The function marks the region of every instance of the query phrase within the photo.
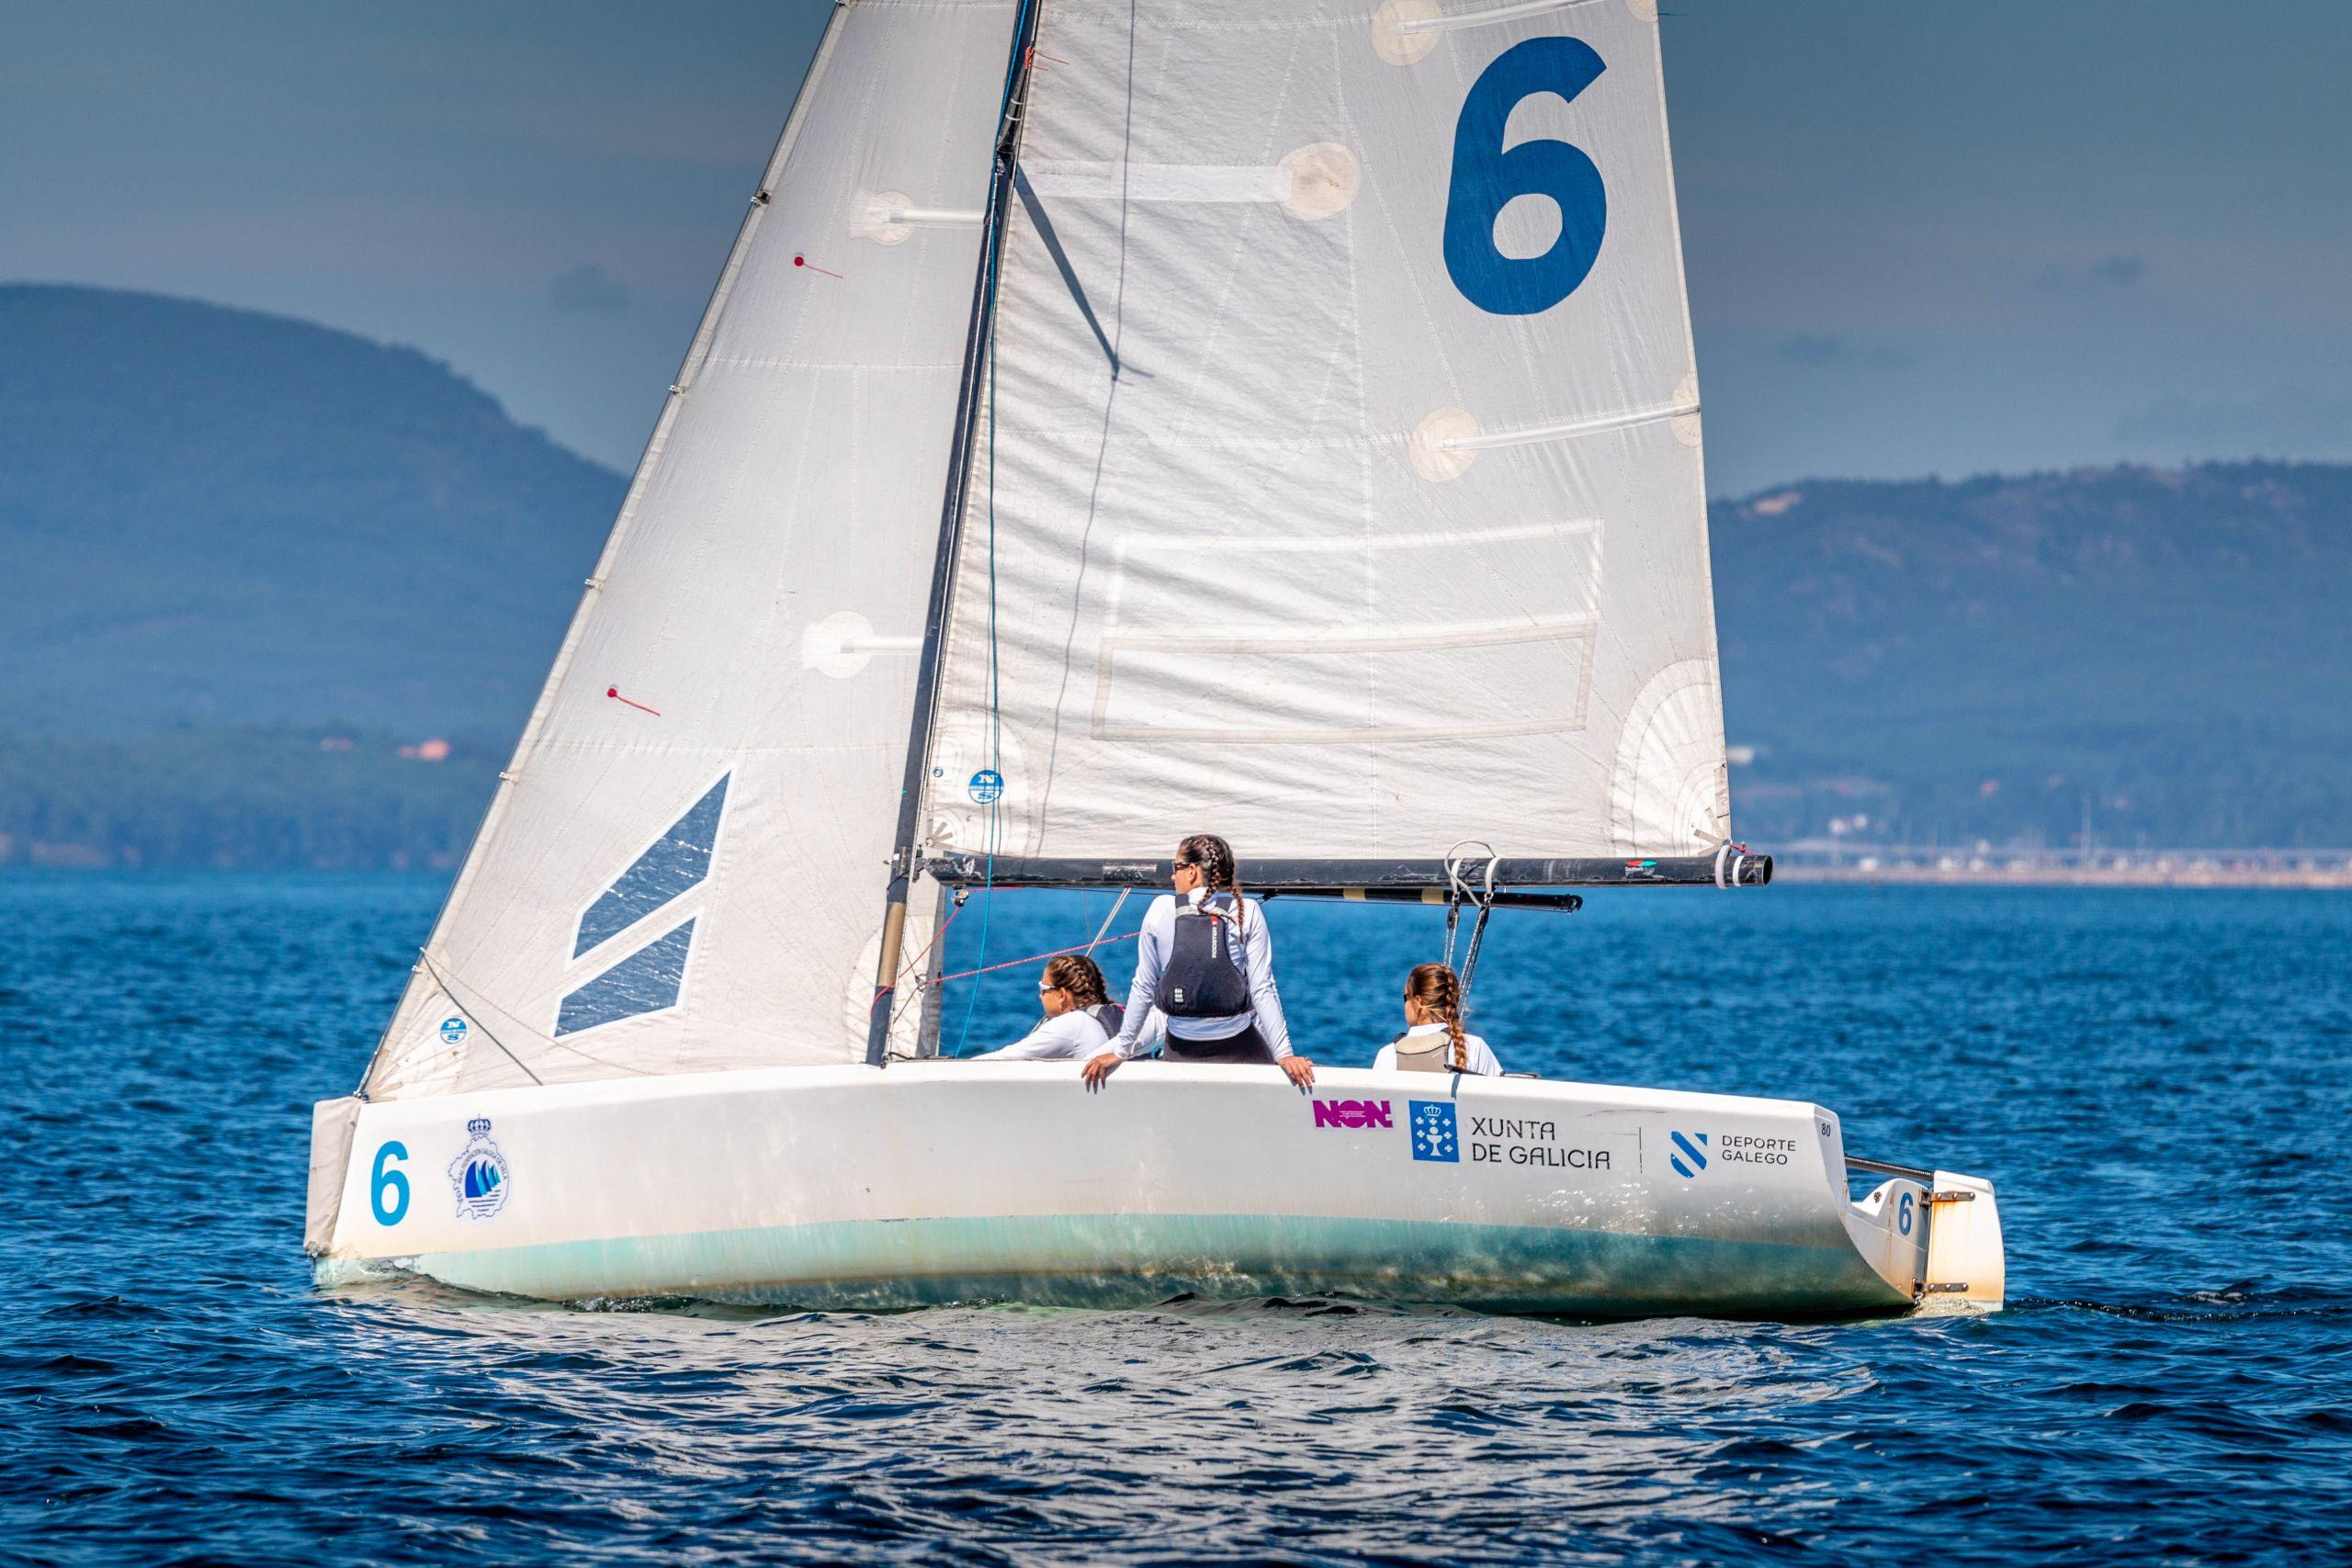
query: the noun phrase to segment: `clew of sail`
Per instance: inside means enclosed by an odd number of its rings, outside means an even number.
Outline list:
[[[863,0],[837,10],[536,710],[364,1084],[374,1099],[601,1077],[862,1059],[880,935],[876,885],[890,849],[963,355],[1014,0]]]
[[[1681,269],[1655,8],[1644,0],[1199,0],[1179,6],[1044,2],[942,666],[920,829],[925,851],[999,863],[1159,853],[1182,831],[1213,827],[1253,857],[1436,858],[1466,839],[1511,855],[1696,855],[1730,834],[1693,356]]]

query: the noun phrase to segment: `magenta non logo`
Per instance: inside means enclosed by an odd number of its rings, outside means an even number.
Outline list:
[[[1393,1124],[1390,1102],[1386,1100],[1317,1100],[1314,1103],[1315,1126],[1318,1128],[1338,1127],[1355,1129],[1373,1128],[1391,1128]]]

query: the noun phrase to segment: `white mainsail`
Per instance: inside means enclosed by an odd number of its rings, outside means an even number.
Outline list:
[[[1200,0],[1152,6],[1045,0],[977,438],[920,831],[929,852],[1011,858],[1158,855],[1182,831],[1213,827],[1253,857],[1433,858],[1471,839],[1508,855],[1694,855],[1729,837],[1693,354],[1680,263],[1655,9],[1648,0]]]
[[[979,229],[1004,87],[1014,0],[861,0],[837,10],[537,707],[364,1085],[375,1100],[618,1076],[861,1060],[921,639],[972,301]]]

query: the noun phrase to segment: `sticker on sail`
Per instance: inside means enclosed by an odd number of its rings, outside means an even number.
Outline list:
[[[972,774],[967,786],[967,794],[975,802],[985,805],[994,803],[1003,795],[1005,784],[1003,774],[993,769],[982,769]]]
[[[446,1019],[440,1023],[438,1032],[444,1042],[453,1046],[461,1043],[468,1032],[468,1024],[462,1017],[454,1015]]]
[[[456,1215],[461,1220],[488,1221],[501,1213],[509,1194],[511,1170],[506,1157],[491,1135],[492,1123],[489,1118],[478,1117],[468,1122],[469,1141],[447,1168],[456,1199]]]
[[[1413,1157],[1418,1161],[1460,1162],[1460,1153],[1455,1108],[1451,1102],[1414,1100],[1408,1102]]]

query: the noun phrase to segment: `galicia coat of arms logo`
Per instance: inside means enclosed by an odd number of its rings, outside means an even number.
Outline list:
[[[1457,1117],[1454,1105],[1445,1101],[1409,1100],[1408,1104],[1412,1152],[1415,1161],[1460,1162]]]
[[[489,1118],[478,1117],[468,1122],[469,1140],[447,1168],[455,1194],[457,1217],[463,1220],[490,1221],[501,1212],[508,1197],[511,1173],[507,1158],[491,1136],[492,1122]]]

